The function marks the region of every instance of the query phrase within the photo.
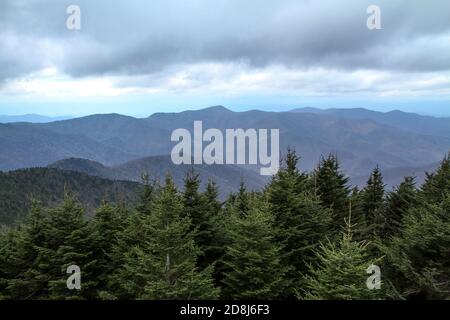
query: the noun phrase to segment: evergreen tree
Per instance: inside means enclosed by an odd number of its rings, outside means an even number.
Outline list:
[[[140,193],[139,201],[136,207],[137,211],[144,214],[150,214],[151,212],[151,206],[156,193],[157,193],[158,187],[156,181],[150,181],[149,175],[146,173],[142,175],[142,179],[143,189]]]
[[[0,281],[5,287],[5,295],[12,299],[69,299],[92,298],[91,289],[97,283],[91,276],[91,266],[96,263],[90,247],[87,223],[83,218],[84,213],[82,208],[77,204],[73,196],[66,193],[63,203],[55,208],[45,210],[38,204],[34,203],[26,222],[13,232],[14,237],[8,245],[6,255],[11,260],[8,264],[9,272],[9,279]],[[67,288],[66,281],[69,276],[66,272],[69,265],[78,265],[83,273],[83,282],[82,289],[72,291]]]
[[[202,221],[203,219],[202,213],[203,205],[200,192],[199,191],[200,183],[199,174],[195,172],[194,168],[192,166],[187,172],[184,181],[184,187],[183,198],[184,212],[192,221],[194,227],[196,227],[198,223]]]
[[[450,191],[450,152],[443,160],[439,168],[435,172],[430,174],[426,172],[426,178],[425,182],[422,187],[420,192],[423,197],[422,199],[428,202],[433,203],[438,203],[442,202]]]
[[[183,196],[184,214],[189,217],[192,223],[192,229],[194,232],[194,239],[196,244],[200,251],[200,255],[198,259],[198,265],[200,269],[206,268],[216,262],[220,254],[217,241],[218,231],[215,227],[220,208],[217,198],[218,192],[214,183],[210,181],[207,186],[207,191],[203,194],[199,192],[200,181],[199,176],[193,169],[188,171],[184,180],[185,184]]]
[[[245,183],[243,179],[241,179],[239,190],[234,200],[235,206],[239,213],[243,216],[247,214],[250,208],[249,202],[249,198],[250,196],[246,188]]]
[[[90,225],[90,239],[92,239],[93,254],[96,259],[96,263],[93,267],[93,278],[95,278],[97,282],[97,290],[102,291],[107,290],[108,282],[109,277],[120,267],[119,261],[114,254],[114,248],[118,246],[118,241],[119,235],[123,230],[122,224],[126,222],[126,215],[122,214],[126,212],[124,208],[114,207],[107,203],[104,203],[97,211],[95,217]],[[99,292],[95,292],[95,297],[99,298]]]
[[[94,255],[93,240],[88,223],[84,218],[84,210],[75,199],[74,195],[66,194],[65,198],[61,206],[49,210],[49,237],[45,248],[39,248],[41,258],[40,265],[47,264],[44,273],[49,279],[48,283],[49,299],[91,299],[96,297],[96,289],[98,285],[98,280],[94,277],[97,261]],[[78,266],[81,271],[81,290],[69,290],[67,287],[67,280],[70,275],[66,274],[69,266]]]
[[[0,288],[2,298],[7,299],[24,299],[22,300],[37,298],[45,294],[47,285],[46,276],[42,275],[37,264],[39,256],[38,248],[45,245],[47,238],[45,232],[46,226],[48,222],[47,214],[38,202],[33,201],[30,212],[23,224],[18,227],[7,232],[3,237],[4,242],[0,248]]]
[[[216,183],[213,179],[209,179],[206,188],[205,195],[207,203],[209,207],[212,212],[212,215],[215,216],[219,214],[221,210],[222,206],[219,200],[218,201],[219,195],[218,188]]]
[[[335,233],[341,232],[341,228],[344,224],[344,221],[348,214],[349,208],[349,199],[350,191],[348,185],[349,179],[341,172],[338,160],[336,155],[331,154],[326,158],[322,158],[320,163],[314,174],[314,183],[316,192],[320,199],[324,207],[333,209],[333,220],[341,222],[335,227]]]
[[[391,237],[389,236],[397,235],[402,232],[403,219],[407,211],[419,205],[417,197],[417,191],[415,186],[415,182],[413,177],[405,177],[404,181],[397,187],[391,192],[387,196],[386,213],[385,217],[386,221],[386,236]]]
[[[313,300],[359,300],[380,299],[386,297],[386,290],[383,282],[380,289],[369,289],[366,284],[369,276],[367,270],[369,266],[379,264],[379,260],[375,260],[371,259],[367,247],[369,243],[354,241],[349,221],[348,232],[342,233],[342,239],[337,243],[328,242],[321,245],[317,253],[318,263],[310,266],[310,273],[305,276],[304,285],[303,289],[299,291],[298,297]]]
[[[12,241],[11,239],[12,231],[5,229],[0,230],[0,300],[7,299],[6,288],[9,277],[10,270],[9,270],[7,262],[8,261],[9,245]]]
[[[385,209],[385,199],[384,195],[385,191],[385,187],[380,169],[377,166],[372,172],[369,178],[366,186],[363,191],[362,198],[362,208],[366,218],[367,228],[366,232],[370,240],[374,240],[378,237],[383,238],[386,236],[385,232],[386,228]]]
[[[183,216],[183,203],[170,176],[168,176],[164,186],[155,201],[152,215],[148,216],[146,226],[149,230],[148,237],[140,246],[131,247],[124,257],[124,266],[118,271],[118,279],[121,283],[121,287],[128,298],[149,299],[201,299],[216,298],[219,290],[213,287],[210,268],[200,271],[196,267],[197,258],[199,251],[194,242],[194,233],[190,231],[191,225],[190,217]]]
[[[136,248],[145,247],[147,242],[151,237],[152,230],[149,225],[149,220],[154,211],[154,203],[160,192],[160,185],[155,183],[150,184],[145,175],[143,180],[144,186],[144,191],[141,195],[140,200],[136,207],[137,210],[130,212],[122,207],[118,207],[118,216],[121,217],[122,223],[118,225],[119,229],[115,236],[115,240],[111,248],[110,258],[114,263],[114,272],[110,273],[106,276],[106,284],[99,293],[100,298],[109,300],[114,299],[135,299],[142,293],[142,289],[136,288],[132,289],[130,286],[134,284],[132,280],[133,275],[131,270],[125,269],[126,261],[130,252],[130,248]]]
[[[204,230],[209,230],[209,232],[204,235],[208,235],[208,237],[204,237],[203,247],[199,248],[203,251],[203,265],[200,257],[199,262],[199,266],[201,269],[214,264],[214,277],[217,283],[220,278],[221,266],[221,260],[225,254],[226,236],[226,227],[228,222],[224,213],[223,213],[221,204],[218,199],[218,190],[214,181],[209,180],[204,195],[203,195],[206,206],[207,213],[205,221],[203,222],[202,226]]]
[[[272,180],[266,190],[268,201],[270,205],[270,209],[274,217],[276,229],[276,238],[283,246],[283,262],[287,265],[293,267],[293,272],[290,273],[290,279],[293,286],[298,282],[299,274],[307,272],[307,265],[315,257],[313,249],[324,239],[330,229],[332,219],[332,214],[331,210],[323,207],[319,199],[311,193],[307,192],[308,176],[299,172],[297,168],[297,164],[298,158],[293,150],[289,150],[286,159],[286,163]]]
[[[351,192],[349,203],[349,211],[352,218],[353,224],[352,232],[353,236],[352,238],[356,241],[361,241],[367,239],[367,225],[366,216],[364,212],[363,205],[363,197],[364,195],[363,190],[359,190],[358,187],[354,187]]]
[[[450,192],[440,204],[430,204],[423,201],[419,207],[409,209],[404,218],[403,232],[392,239],[383,249],[387,257],[387,265],[389,269],[389,276],[393,281],[397,290],[406,298],[439,299],[450,299],[450,283],[449,278],[450,268]]]
[[[227,267],[224,276],[223,282],[224,297],[234,299],[275,299],[281,297],[286,287],[287,283],[285,277],[289,269],[281,263],[281,249],[275,240],[274,233],[273,222],[267,207],[262,207],[261,204],[252,203],[251,207],[245,216],[235,215],[230,220],[231,227],[229,228],[230,236],[233,241],[227,248],[227,252],[224,260]]]

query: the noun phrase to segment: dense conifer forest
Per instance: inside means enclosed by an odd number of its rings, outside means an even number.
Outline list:
[[[133,207],[103,202],[92,218],[88,218],[75,197],[67,189],[62,201],[57,206],[46,206],[35,200],[26,218],[19,225],[1,230],[0,241],[0,299],[287,299],[450,299],[450,155],[444,159],[436,172],[428,174],[424,184],[417,187],[413,177],[408,177],[392,191],[386,190],[381,170],[375,167],[363,189],[352,188],[335,155],[324,157],[312,173],[301,172],[298,168],[299,158],[294,150],[289,150],[279,171],[261,192],[250,192],[242,181],[240,189],[224,202],[218,201],[218,189],[213,181],[201,181],[194,170],[187,172],[184,189],[179,191],[168,174],[163,184],[144,177],[144,188],[138,192],[139,199]],[[67,285],[67,267],[75,264],[81,269],[81,290],[68,290]],[[381,288],[369,289],[366,282],[370,275],[367,271],[373,264],[381,270]],[[200,191],[202,182],[208,184],[204,192]]]

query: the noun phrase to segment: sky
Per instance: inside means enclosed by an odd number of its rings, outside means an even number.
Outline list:
[[[383,111],[396,109],[424,114],[450,116],[450,2],[446,0],[369,0],[245,0],[119,0],[115,1],[97,0],[0,0],[0,114],[12,115],[30,113],[54,116],[117,112],[142,117],[157,112],[171,112],[221,105],[236,111],[252,109],[283,111],[299,107],[338,108],[361,107]],[[372,13],[367,11],[369,4],[380,7],[380,29],[369,29],[366,24]],[[80,7],[80,30],[67,28],[67,20],[73,18],[73,11],[66,13],[70,4]]]

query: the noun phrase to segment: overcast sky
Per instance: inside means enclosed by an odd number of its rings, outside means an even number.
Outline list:
[[[429,114],[450,115],[450,0],[370,0],[244,0],[116,0],[33,0],[0,0],[0,114],[40,113],[50,115],[73,115],[114,112],[143,116],[159,111],[177,111],[221,104],[235,110],[257,108],[267,110],[286,110],[296,107],[363,107],[380,110],[399,109]],[[67,7],[76,3],[81,9],[81,30],[70,30],[66,27]],[[367,8],[372,3],[381,8],[381,30],[368,30],[366,23],[368,17]]]

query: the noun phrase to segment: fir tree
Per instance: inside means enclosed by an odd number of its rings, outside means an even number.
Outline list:
[[[199,264],[200,268],[204,268],[210,265],[214,265],[214,277],[217,281],[220,277],[220,261],[223,257],[225,253],[226,237],[226,228],[227,222],[226,217],[223,212],[221,204],[218,199],[218,190],[214,181],[209,180],[204,195],[203,195],[207,213],[205,220],[202,225],[203,229],[209,230],[203,242],[205,244],[200,248],[203,252],[203,266],[200,259]]]
[[[385,191],[385,187],[380,169],[377,166],[372,172],[369,178],[366,186],[363,191],[362,198],[362,208],[365,215],[365,220],[367,224],[367,229],[366,231],[369,239],[374,240],[378,237],[383,238],[386,236],[385,232],[386,228],[385,209],[385,199],[384,195]]]
[[[95,278],[98,283],[96,287],[100,292],[107,289],[109,276],[118,269],[120,260],[114,254],[114,248],[118,246],[118,241],[119,235],[123,229],[122,225],[126,222],[126,215],[123,214],[125,209],[118,207],[114,207],[107,203],[104,203],[97,211],[95,217],[90,225],[90,239],[92,239],[93,254],[96,259],[96,263],[93,267],[93,278]],[[95,298],[99,297],[99,292],[95,292]]]
[[[39,249],[42,260],[39,264],[48,264],[44,272],[49,279],[48,283],[49,299],[78,299],[95,298],[98,281],[93,275],[97,262],[93,250],[93,241],[88,223],[84,218],[84,209],[78,204],[73,195],[66,194],[64,201],[60,206],[53,209],[49,209],[49,240],[44,248]],[[74,265],[80,267],[82,281],[81,290],[69,290],[67,287],[67,268]]]
[[[386,212],[385,218],[386,220],[386,236],[391,237],[389,236],[397,235],[402,232],[403,219],[407,211],[415,207],[419,204],[417,197],[417,191],[415,186],[415,182],[413,177],[405,177],[404,181],[397,187],[391,192],[387,195]]]
[[[239,190],[234,200],[235,206],[239,213],[243,216],[245,216],[249,210],[250,209],[249,200],[250,195],[246,188],[245,183],[243,179],[241,179],[240,183]]]
[[[48,223],[47,213],[38,202],[33,201],[29,215],[25,220],[18,228],[8,231],[3,237],[4,243],[0,248],[0,285],[3,298],[8,299],[34,299],[43,296],[47,293],[47,279],[42,273],[37,263],[39,259],[39,248],[44,246],[47,240],[47,236],[45,231]]]
[[[146,173],[142,175],[143,190],[139,193],[140,198],[138,203],[136,207],[137,211],[144,214],[150,214],[151,212],[151,206],[156,193],[158,189],[158,187],[156,181],[150,181],[149,175]]]
[[[118,215],[122,221],[119,226],[119,230],[116,233],[114,243],[109,254],[114,266],[114,272],[110,273],[106,278],[106,285],[100,290],[99,294],[100,298],[109,300],[112,299],[136,299],[142,292],[142,288],[132,288],[133,283],[133,271],[126,268],[126,261],[129,257],[131,248],[138,248],[145,247],[150,238],[153,231],[149,224],[149,220],[154,211],[154,203],[160,192],[160,186],[157,184],[151,184],[144,181],[144,185],[148,185],[148,193],[141,193],[140,201],[136,207],[137,210],[130,212],[122,207],[118,207]],[[148,197],[144,194],[151,195]]]
[[[344,224],[344,220],[347,216],[349,207],[349,197],[350,191],[348,185],[349,179],[341,172],[337,156],[331,154],[326,158],[322,158],[320,163],[314,174],[314,182],[315,190],[321,201],[324,207],[333,209],[333,220],[340,222],[335,229],[335,232],[340,232],[341,228]]]
[[[273,222],[267,207],[262,207],[252,203],[251,207],[245,216],[235,215],[230,219],[230,238],[234,240],[227,248],[227,252],[224,259],[227,269],[224,275],[223,283],[224,297],[234,299],[275,299],[281,297],[287,285],[285,277],[289,269],[281,263],[281,248],[275,240],[273,228]]]
[[[187,172],[184,182],[185,184],[183,196],[184,214],[189,217],[192,224],[192,229],[194,232],[194,240],[200,251],[200,255],[198,261],[198,265],[200,269],[206,268],[216,262],[219,257],[218,249],[217,236],[218,231],[215,227],[217,216],[219,214],[220,206],[217,199],[217,190],[215,185],[211,182],[208,183],[205,195],[199,192],[200,180],[199,175],[192,169]]]
[[[353,236],[352,238],[357,241],[361,241],[367,239],[367,225],[366,216],[364,212],[363,205],[363,197],[364,195],[363,191],[358,189],[358,187],[354,187],[351,192],[349,203],[349,211],[352,218],[353,224],[352,232]]]
[[[430,174],[426,172],[426,179],[421,189],[421,195],[423,195],[423,200],[424,200],[430,203],[438,203],[442,202],[450,191],[450,152],[443,160],[439,168],[435,172]]]
[[[359,300],[380,299],[385,297],[386,291],[383,281],[380,289],[369,289],[367,286],[367,280],[369,276],[367,270],[369,266],[379,264],[379,260],[371,259],[367,247],[369,243],[353,241],[350,220],[348,223],[348,231],[342,234],[342,239],[337,243],[328,242],[321,245],[317,253],[318,263],[310,266],[310,273],[305,276],[303,289],[299,290],[298,297],[303,299],[320,300]]]
[[[206,188],[205,195],[207,203],[209,207],[212,212],[212,215],[215,216],[219,214],[221,210],[222,206],[219,200],[218,201],[219,195],[218,188],[216,183],[213,179],[209,179]]]
[[[73,196],[66,192],[63,203],[55,208],[44,210],[39,204],[34,204],[28,218],[14,233],[14,239],[9,243],[7,255],[10,259],[10,277],[6,282],[6,293],[10,299],[75,299],[92,297],[90,290],[95,283],[90,275],[90,268],[95,260],[90,249],[89,236],[86,222],[83,217],[84,213],[82,208],[77,204]],[[68,277],[66,270],[69,265],[79,265],[84,275],[82,290],[71,291],[67,289],[66,282]]]
[[[449,278],[450,268],[450,192],[440,204],[431,204],[424,202],[418,207],[409,209],[404,218],[403,232],[395,237],[382,248],[387,257],[387,265],[390,269],[389,275],[395,284],[396,289],[406,298],[437,299],[450,299],[450,283]]]
[[[271,212],[273,213],[276,229],[276,238],[283,246],[283,263],[294,268],[290,275],[291,283],[294,284],[298,281],[300,273],[307,272],[307,265],[315,257],[313,249],[323,240],[330,229],[332,218],[332,214],[331,210],[323,207],[319,199],[311,193],[307,193],[308,175],[299,172],[297,165],[298,158],[293,150],[289,150],[286,159],[286,163],[272,180],[266,190]]]
[[[199,271],[196,266],[197,258],[199,251],[195,245],[193,232],[190,231],[191,223],[190,218],[182,215],[183,203],[171,178],[168,176],[160,194],[155,200],[153,213],[149,216],[146,227],[150,230],[149,237],[139,246],[135,246],[129,249],[124,258],[124,265],[118,273],[122,289],[126,292],[128,297],[143,299],[200,299],[217,298],[218,290],[212,286],[211,268]]]
[[[199,174],[195,172],[194,168],[192,166],[187,172],[184,181],[184,187],[183,198],[184,212],[192,221],[194,227],[203,219],[201,210],[203,205],[200,192],[199,191],[200,183]]]

